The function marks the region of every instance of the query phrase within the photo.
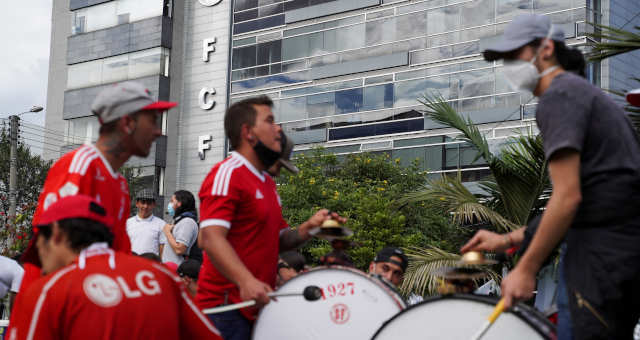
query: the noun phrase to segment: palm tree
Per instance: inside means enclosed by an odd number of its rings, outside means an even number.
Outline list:
[[[638,33],[602,25],[594,24],[594,32],[586,35],[595,42],[591,45],[592,49],[587,56],[590,62],[598,62],[610,57],[640,49],[640,26],[633,27]],[[625,103],[625,110],[627,111],[636,131],[640,133],[640,109]],[[608,89],[609,92],[622,97],[626,94],[627,90],[613,89]],[[640,82],[640,78],[636,77],[632,77],[633,80]]]
[[[487,222],[501,232],[513,230],[525,225],[535,211],[545,204],[544,194],[549,193],[551,189],[541,137],[537,136],[521,136],[512,138],[511,142],[498,155],[491,152],[485,137],[471,120],[459,114],[440,95],[425,95],[421,101],[425,108],[425,116],[448,127],[457,129],[461,134],[457,139],[470,144],[476,148],[479,156],[486,161],[493,174],[479,184],[485,193],[481,194],[473,194],[462,183],[460,175],[453,177],[445,176],[435,179],[429,180],[423,188],[408,194],[397,201],[399,205],[420,201],[435,205],[452,216],[452,222],[461,225],[470,223]],[[405,292],[434,292],[436,279],[431,273],[439,267],[452,265],[460,257],[435,248],[407,249],[412,261],[405,275],[405,281],[401,289]],[[490,274],[494,279],[499,276]]]

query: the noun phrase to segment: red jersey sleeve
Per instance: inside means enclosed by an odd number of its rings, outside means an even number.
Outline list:
[[[199,195],[201,203],[200,208],[200,215],[201,217],[200,228],[211,226],[221,226],[229,229],[236,212],[236,208],[241,198],[240,191],[237,183],[232,180],[234,178],[233,173],[228,173],[224,171],[224,163],[219,167],[215,168],[207,177],[203,183]]]

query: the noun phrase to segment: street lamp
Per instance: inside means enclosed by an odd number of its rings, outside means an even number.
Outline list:
[[[9,198],[10,204],[8,216],[16,217],[16,196],[17,176],[16,172],[17,166],[17,148],[18,134],[19,116],[23,114],[39,112],[43,110],[43,107],[39,106],[33,106],[30,110],[14,115],[10,116],[10,142],[11,146],[10,151],[10,168],[9,191]]]

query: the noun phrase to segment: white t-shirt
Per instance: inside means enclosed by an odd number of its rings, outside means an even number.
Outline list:
[[[19,290],[24,272],[24,269],[15,261],[9,258],[0,255],[0,298],[4,298],[9,291],[17,293]]]
[[[198,233],[198,224],[191,218],[183,218],[173,227],[172,234],[176,241],[176,242],[181,243],[187,246],[186,254],[188,254],[192,246],[196,241]],[[163,252],[161,258],[163,263],[166,262],[173,262],[179,265],[184,261],[184,257],[176,254],[171,246],[168,242],[163,232],[161,243],[164,244]]]
[[[126,223],[126,229],[131,243],[132,251],[139,255],[145,253],[153,253],[159,256],[159,244],[161,243],[162,229],[166,223],[163,219],[156,217],[152,215],[145,219],[141,218],[137,215],[128,219]]]

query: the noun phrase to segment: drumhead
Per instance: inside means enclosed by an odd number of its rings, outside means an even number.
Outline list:
[[[479,330],[492,312],[498,300],[494,298],[485,296],[459,294],[459,295],[433,297],[402,311],[384,324],[372,338],[376,340],[394,340],[398,339],[409,340],[415,339],[425,340],[429,339],[468,340]],[[556,339],[554,326],[536,311],[525,305],[519,304],[508,312],[504,311],[483,337],[482,340],[493,340],[516,339],[547,340]]]
[[[369,339],[383,323],[406,307],[405,303],[396,291],[378,279],[373,278],[358,270],[337,266],[315,268],[286,282],[277,292],[282,293],[302,292],[306,286],[313,285],[320,287],[323,291],[323,297],[317,301],[307,301],[302,297],[281,297],[262,308],[254,327],[253,340],[322,339]]]

